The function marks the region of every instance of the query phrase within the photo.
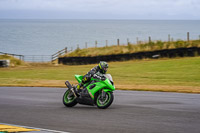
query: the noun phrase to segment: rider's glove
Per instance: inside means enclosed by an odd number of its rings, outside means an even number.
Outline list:
[[[96,74],[94,74],[93,77],[94,78],[102,80],[103,80],[107,79],[103,76],[100,76]]]
[[[83,77],[82,82],[84,83],[89,82],[91,78],[91,75],[89,74],[87,74]]]
[[[103,76],[99,79],[102,80],[103,80],[103,81],[107,78]]]

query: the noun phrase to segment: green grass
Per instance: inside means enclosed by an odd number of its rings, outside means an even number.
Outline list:
[[[200,57],[187,57],[189,58],[172,59],[150,60],[131,61],[119,62],[113,62],[109,63],[109,68],[108,72],[112,75],[117,89],[122,89],[141,90],[162,91],[187,92],[200,93]],[[76,83],[74,76],[76,74],[84,75],[93,67],[97,64],[92,65],[81,65],[77,66],[63,65],[55,66],[51,65],[43,66],[39,65],[31,66],[20,66],[12,68],[0,68],[0,86],[53,86],[64,87],[64,81],[68,80],[73,83]]]

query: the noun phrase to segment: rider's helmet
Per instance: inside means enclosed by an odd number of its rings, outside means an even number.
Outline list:
[[[100,71],[101,73],[105,74],[107,71],[108,67],[108,63],[104,61],[100,61],[99,65]]]

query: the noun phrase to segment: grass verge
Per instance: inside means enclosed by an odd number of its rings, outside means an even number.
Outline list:
[[[179,92],[196,93],[200,93],[200,57],[190,57],[186,58],[169,59],[151,60],[130,61],[120,62],[113,62],[109,63],[109,68],[108,72],[112,75],[117,89],[130,90],[160,91],[171,92]],[[61,87],[65,87],[64,81],[68,80],[74,84],[77,83],[73,75],[78,74],[83,75],[96,65],[80,65],[78,66],[62,65],[54,66],[49,64],[47,65],[27,65],[8,68],[0,68],[0,86],[30,86]]]

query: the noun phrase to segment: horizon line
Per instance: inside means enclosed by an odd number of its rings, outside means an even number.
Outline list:
[[[86,19],[78,18],[0,18],[0,20],[149,20],[164,21],[169,21],[167,20],[172,21],[174,20],[179,21],[177,20],[184,21],[189,21],[194,20],[199,21],[200,19],[116,19],[118,18],[114,19],[116,18],[109,19],[105,18],[107,19],[103,19],[99,18],[100,19],[94,18],[95,19],[91,18]]]

